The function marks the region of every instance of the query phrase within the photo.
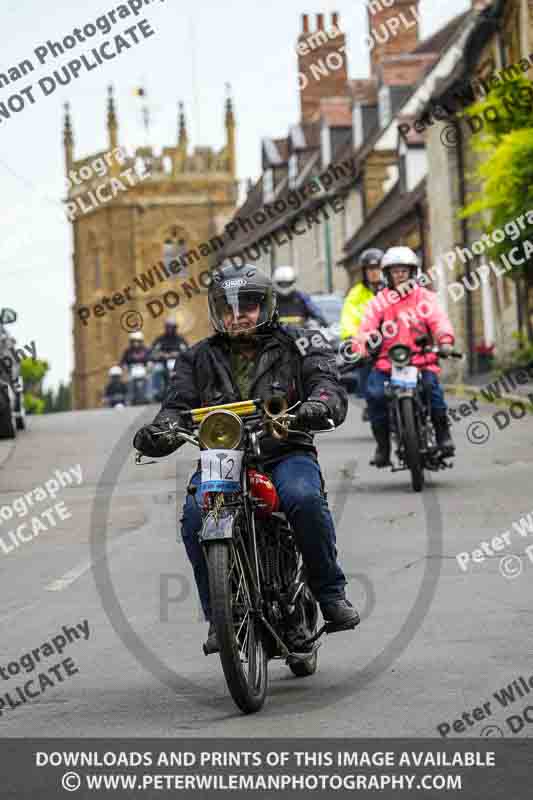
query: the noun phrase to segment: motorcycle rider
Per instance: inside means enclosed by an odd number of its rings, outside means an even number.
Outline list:
[[[435,430],[437,444],[448,457],[454,454],[455,447],[451,437],[446,403],[438,377],[441,371],[436,353],[423,354],[415,341],[418,336],[428,334],[443,352],[451,352],[455,340],[453,328],[446,314],[438,304],[435,294],[417,283],[416,277],[419,266],[418,257],[409,247],[390,247],[386,252],[381,263],[387,286],[380,295],[370,302],[359,329],[359,334],[354,343],[354,351],[365,354],[369,345],[373,348],[376,344],[377,359],[368,379],[366,394],[372,431],[377,444],[373,463],[380,468],[390,464],[390,436],[385,395],[385,383],[391,373],[391,363],[387,353],[392,346],[400,343],[408,346],[417,354],[412,359],[412,364],[420,368],[425,382],[430,386],[431,394],[432,420]]]
[[[284,324],[290,324],[302,327],[307,321],[312,320],[316,321],[320,327],[328,328],[328,323],[321,313],[319,308],[312,301],[308,295],[296,289],[296,272],[292,266],[280,266],[275,269],[272,280],[278,297],[278,303],[279,321]]]
[[[341,314],[340,327],[340,336],[342,340],[351,339],[356,336],[362,319],[368,304],[379,291],[385,288],[381,268],[381,263],[384,253],[379,248],[371,248],[362,252],[358,262],[363,280],[353,286],[346,297]],[[367,382],[371,369],[371,365],[369,364],[358,369],[358,396],[365,399]],[[368,422],[368,410],[365,406],[363,413],[363,420]]]
[[[166,359],[172,357],[176,357],[178,353],[183,352],[187,349],[188,345],[185,339],[177,333],[177,324],[174,318],[170,317],[165,322],[164,333],[155,339],[149,354],[149,358],[155,361],[152,374],[152,390],[156,399],[162,399],[165,383],[166,363]]]
[[[136,385],[136,380],[131,377],[132,367],[138,365],[148,366],[150,349],[145,345],[144,336],[140,330],[129,334],[129,339],[130,345],[125,351],[120,362],[120,366],[128,369],[128,400],[132,405],[137,402],[136,397],[142,396],[144,402],[151,403],[151,383],[147,368],[145,377],[137,379],[138,382],[142,382],[141,395]]]
[[[118,364],[109,369],[108,376],[109,376],[109,380],[104,390],[104,400],[108,406],[113,407],[118,404],[126,404],[127,388],[126,384],[122,382],[122,368]]]
[[[144,334],[140,331],[129,333],[129,346],[124,352],[120,361],[120,367],[128,367],[133,364],[147,364],[149,353],[149,349],[144,342]]]
[[[139,430],[133,442],[136,449],[151,457],[168,455],[179,446],[158,434],[180,418],[180,411],[195,407],[216,405],[254,398],[266,399],[273,394],[286,394],[290,406],[301,400],[297,415],[299,427],[309,430],[326,428],[330,416],[338,427],[344,420],[347,412],[347,396],[338,380],[334,354],[325,339],[315,331],[296,330],[282,327],[277,322],[276,299],[271,280],[254,264],[238,268],[226,263],[214,270],[208,293],[209,316],[216,333],[201,341],[179,356],[162,409],[151,424]],[[279,495],[281,504],[293,528],[304,562],[310,587],[320,605],[324,618],[334,624],[359,623],[359,616],[345,596],[346,579],[337,561],[335,528],[327,502],[315,447],[307,435],[295,434],[283,442],[267,436],[262,441],[262,457],[257,466],[268,471]],[[207,567],[198,536],[202,521],[198,499],[189,490],[183,511],[182,536],[194,573],[205,617],[210,622],[206,647],[211,653],[218,650],[215,629],[211,621]],[[188,487],[199,487],[201,473],[195,472]]]

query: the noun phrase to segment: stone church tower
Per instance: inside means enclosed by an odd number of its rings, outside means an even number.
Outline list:
[[[179,105],[177,145],[163,148],[161,155],[156,157],[151,147],[141,147],[131,154],[119,146],[118,124],[113,95],[110,87],[107,114],[108,149],[82,159],[74,160],[74,139],[68,105],[65,113],[64,140],[68,194],[66,203],[73,230],[73,261],[75,292],[73,323],[75,362],[73,377],[73,408],[82,409],[100,406],[109,368],[118,362],[128,343],[128,333],[141,327],[148,345],[162,332],[165,319],[174,315],[180,332],[192,344],[208,333],[206,294],[209,268],[218,261],[217,250],[223,246],[219,235],[233,215],[237,202],[235,121],[230,96],[226,101],[226,144],[219,153],[208,147],[197,147],[190,154],[183,105]]]

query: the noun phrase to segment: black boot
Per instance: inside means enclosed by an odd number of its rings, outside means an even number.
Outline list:
[[[353,607],[351,603],[346,598],[340,597],[341,598],[320,603],[322,614],[325,622],[340,629],[348,629],[357,626],[360,622],[360,618],[358,613]]]
[[[448,417],[446,412],[433,412],[432,419],[435,431],[437,445],[440,449],[443,456],[450,457],[454,455],[455,451],[455,446],[450,433],[450,427]]]
[[[377,443],[377,446],[373,460],[369,463],[379,468],[385,467],[390,465],[390,437],[389,428],[387,423],[379,423],[381,424],[372,423],[372,432]]]

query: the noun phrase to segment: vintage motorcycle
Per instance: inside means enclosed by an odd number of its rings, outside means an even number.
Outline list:
[[[319,640],[323,634],[353,628],[353,624],[341,627],[326,623],[318,631],[318,608],[307,584],[301,557],[292,531],[283,513],[279,512],[279,498],[269,477],[258,470],[256,461],[261,454],[261,439],[267,435],[280,439],[290,437],[290,427],[296,416],[289,414],[299,403],[289,409],[285,397],[276,396],[267,401],[253,400],[182,412],[183,422],[188,416],[194,432],[176,424],[160,434],[176,441],[185,440],[200,448],[202,475],[200,491],[190,486],[190,493],[202,496],[201,506],[203,523],[199,536],[208,566],[212,620],[216,629],[222,666],[228,687],[237,706],[245,713],[257,712],[264,705],[267,691],[269,659],[283,659],[296,677],[304,677],[316,672]],[[143,463],[138,453],[136,463]],[[329,419],[330,431],[335,427]]]
[[[392,472],[409,470],[411,474],[411,484],[414,491],[419,493],[424,488],[425,480],[424,470],[435,471],[451,468],[452,464],[447,461],[451,457],[437,446],[431,415],[431,389],[423,380],[422,371],[411,363],[412,356],[421,354],[402,344],[396,344],[387,351],[391,362],[391,377],[385,384],[385,395],[387,402],[389,418],[389,425],[399,465],[390,467]],[[440,350],[438,346],[428,346],[429,339],[427,335],[421,335],[415,341],[424,354],[435,353],[441,358],[462,358],[462,354],[457,352],[446,353]],[[361,359],[356,365],[364,366],[368,359]]]
[[[128,368],[128,403],[133,406],[146,404],[150,402],[150,395],[149,390],[150,384],[149,369],[144,363],[138,363],[134,364],[130,364]]]

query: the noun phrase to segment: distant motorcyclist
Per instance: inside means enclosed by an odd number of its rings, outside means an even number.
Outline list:
[[[340,333],[341,339],[347,339],[356,336],[367,305],[380,290],[385,288],[386,284],[382,277],[381,262],[384,255],[383,251],[377,248],[364,250],[360,257],[358,264],[361,270],[362,280],[354,285],[347,295],[343,306],[340,323]]]
[[[276,298],[271,281],[257,266],[247,265],[244,270],[225,263],[213,273],[208,293],[209,318],[216,332],[179,356],[162,409],[151,424],[140,429],[133,440],[137,450],[151,457],[168,455],[180,446],[162,435],[174,421],[186,424],[179,413],[194,407],[217,405],[254,398],[265,399],[271,396],[274,388],[292,404],[302,401],[296,414],[299,425],[308,431],[324,428],[329,417],[338,426],[345,420],[348,397],[338,379],[334,354],[324,337],[315,332],[282,327],[277,323]],[[279,495],[282,506],[294,530],[307,572],[310,588],[321,607],[324,618],[336,624],[359,621],[358,615],[345,596],[346,579],[338,563],[334,524],[326,499],[315,447],[305,433],[295,433],[286,442],[265,436],[262,446],[261,468],[268,471]],[[193,569],[204,613],[210,624],[206,646],[210,653],[217,649],[215,628],[211,621],[207,564],[198,537],[202,522],[198,498],[189,490],[182,516],[182,538]],[[195,472],[188,485],[196,490],[201,482],[201,473]]]
[[[165,322],[164,333],[155,339],[152,345],[149,355],[150,360],[155,361],[152,374],[152,391],[156,399],[162,400],[167,376],[168,378],[166,365],[167,359],[177,358],[179,354],[186,351],[188,347],[186,340],[177,333],[177,322],[170,316]]]
[[[187,341],[177,333],[177,322],[170,316],[165,322],[164,333],[155,339],[152,345],[151,352],[158,349],[165,353],[174,352],[184,352],[188,347]]]
[[[368,379],[366,394],[372,430],[377,446],[373,464],[381,468],[390,464],[390,434],[385,395],[385,383],[391,373],[391,363],[387,353],[394,344],[407,344],[415,354],[411,362],[422,371],[423,379],[431,391],[432,420],[435,430],[437,444],[447,456],[452,456],[455,449],[451,436],[444,393],[438,379],[441,371],[436,353],[424,354],[416,341],[416,337],[429,334],[432,340],[444,351],[451,351],[455,340],[453,328],[446,314],[438,304],[435,294],[415,282],[420,260],[409,247],[390,247],[385,254],[381,263],[388,287],[369,304],[354,344],[354,350],[366,354],[369,341],[377,340],[377,359]]]
[[[129,346],[124,352],[120,361],[120,366],[125,367],[129,367],[134,364],[141,364],[145,365],[149,359],[149,348],[145,345],[143,333],[140,331],[129,333]]]
[[[296,272],[292,266],[280,266],[275,269],[272,280],[274,288],[278,296],[278,303],[279,323],[302,327],[310,320],[314,320],[322,327],[328,328],[328,323],[320,311],[307,294],[296,289]]]
[[[126,384],[122,382],[122,368],[118,364],[109,369],[108,375],[109,380],[104,390],[104,401],[110,408],[120,404],[125,404],[128,390]]]
[[[361,272],[362,280],[354,285],[349,292],[344,302],[340,323],[340,337],[344,340],[352,338],[356,336],[368,304],[378,292],[386,286],[382,276],[381,263],[384,253],[379,248],[371,248],[362,252],[358,262]],[[357,370],[358,389],[357,393],[359,397],[365,398],[367,381],[371,370],[371,364]],[[368,422],[368,412],[366,407],[363,412],[363,420]]]

